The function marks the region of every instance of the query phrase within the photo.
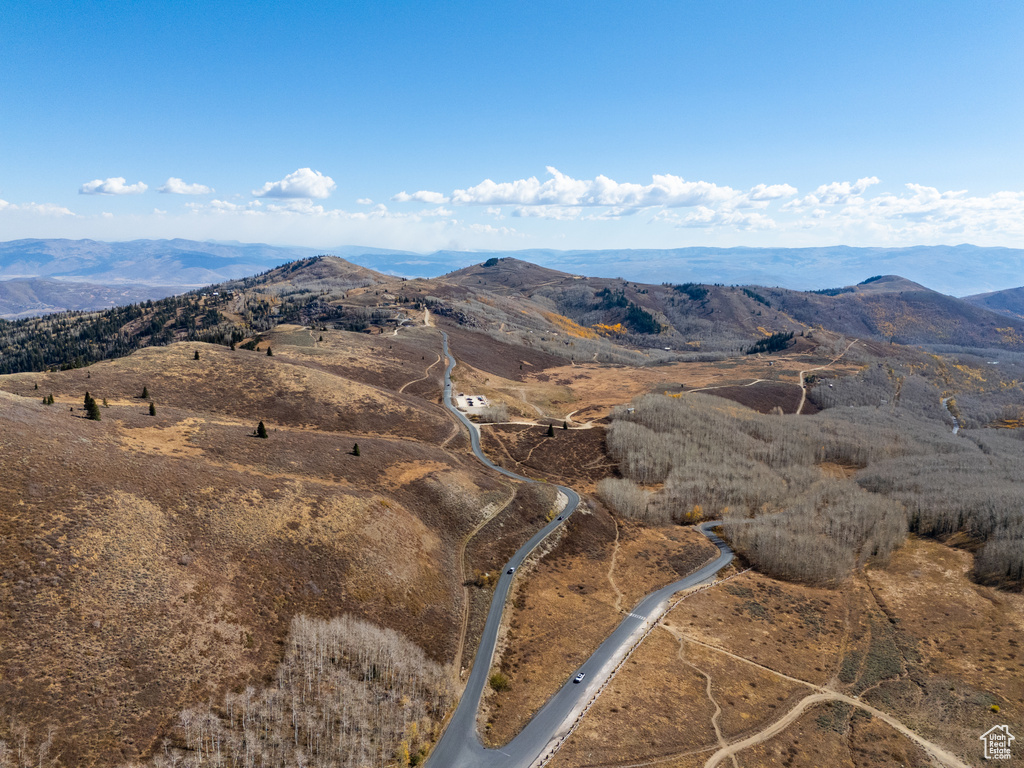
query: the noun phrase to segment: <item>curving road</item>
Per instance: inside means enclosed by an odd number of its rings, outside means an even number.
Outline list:
[[[579,496],[570,488],[555,486],[570,499],[561,517],[546,525],[518,550],[504,567],[496,587],[481,640],[464,693],[453,716],[427,761],[429,768],[528,768],[568,733],[573,723],[622,659],[666,609],[672,594],[703,583],[733,560],[733,555],[727,544],[709,530],[718,522],[706,522],[699,528],[720,550],[719,557],[693,573],[646,596],[577,671],[585,674],[584,682],[577,684],[570,679],[556,692],[517,736],[501,749],[485,749],[476,730],[476,717],[492,661],[503,611],[513,577],[508,571],[519,567],[532,550],[572,514],[579,502]],[[486,466],[513,479],[530,481],[530,479],[495,465],[482,453],[478,428],[452,404],[451,372],[456,362],[449,352],[447,334],[442,331],[443,354],[448,361],[444,378],[444,404],[469,430],[473,452]]]

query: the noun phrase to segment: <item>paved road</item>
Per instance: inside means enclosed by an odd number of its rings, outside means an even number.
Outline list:
[[[732,560],[732,552],[725,543],[710,530],[717,522],[703,523],[700,531],[721,549],[719,557],[696,572],[646,596],[577,671],[587,675],[580,685],[568,680],[545,704],[517,737],[501,749],[484,749],[476,729],[476,716],[493,657],[500,622],[513,575],[507,574],[508,568],[518,568],[529,553],[562,523],[556,519],[545,526],[517,551],[503,569],[495,589],[482,638],[465,690],[454,715],[426,763],[431,768],[527,768],[555,741],[567,732],[576,717],[620,659],[662,612],[673,594],[706,581]],[[478,428],[451,404],[452,385],[450,375],[456,361],[449,355],[447,334],[442,331],[443,354],[449,360],[445,372],[444,403],[469,429],[473,451],[484,464],[506,476],[520,480],[529,479],[493,464],[481,451]],[[570,500],[562,516],[566,521],[579,502],[579,496],[569,488],[557,486]]]

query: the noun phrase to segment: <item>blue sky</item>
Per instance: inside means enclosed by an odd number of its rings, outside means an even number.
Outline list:
[[[947,243],[1024,246],[1024,4],[1017,2],[478,2],[64,2],[5,0],[0,21],[0,239],[47,237],[232,239],[327,247],[350,243],[411,249],[462,248],[876,245]]]

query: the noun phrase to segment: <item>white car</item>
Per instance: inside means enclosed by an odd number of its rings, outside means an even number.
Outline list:
[[[575,676],[573,680],[574,684],[577,684],[581,682],[586,677],[585,673],[581,672]]]

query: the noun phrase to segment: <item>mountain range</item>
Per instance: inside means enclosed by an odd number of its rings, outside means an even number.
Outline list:
[[[102,309],[117,299],[102,289],[129,289],[125,301],[152,299],[265,271],[287,262],[320,254],[332,254],[384,274],[408,277],[435,277],[496,257],[512,257],[568,273],[656,282],[776,286],[792,290],[812,290],[854,285],[872,275],[897,274],[941,293],[952,295],[984,294],[970,299],[993,310],[1016,316],[1022,312],[1021,299],[994,295],[1024,284],[1024,250],[967,245],[896,248],[859,248],[844,246],[817,248],[715,248],[576,250],[529,249],[511,252],[442,250],[427,254],[359,246],[347,246],[319,249],[261,244],[182,240],[140,240],[110,243],[91,240],[33,239],[0,242],[0,281],[40,279],[76,284],[77,288],[58,291],[54,285],[31,284],[0,291],[0,316],[9,318],[68,309]]]

